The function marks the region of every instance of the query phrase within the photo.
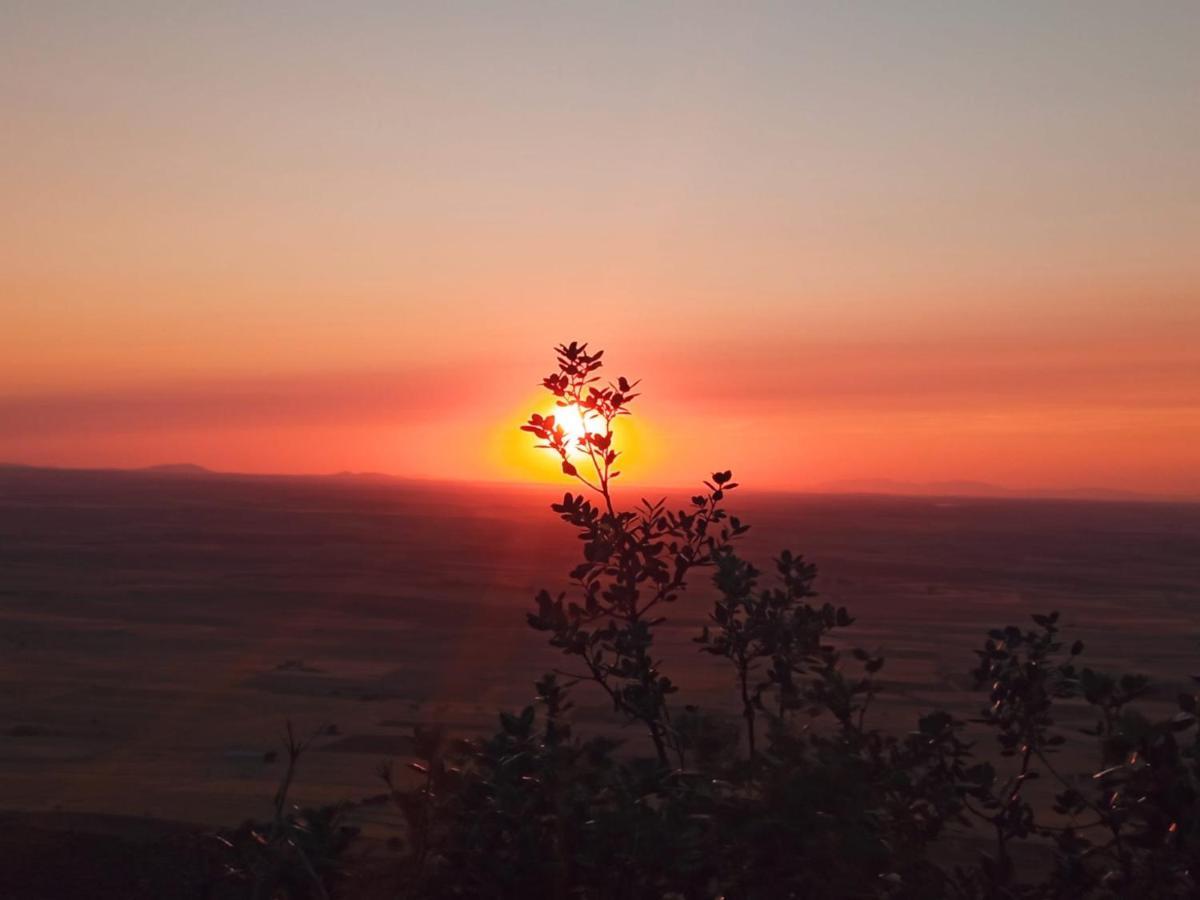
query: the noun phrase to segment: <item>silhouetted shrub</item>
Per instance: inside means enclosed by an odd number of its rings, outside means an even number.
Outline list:
[[[487,740],[455,741],[435,730],[416,735],[418,787],[404,787],[385,769],[390,795],[408,821],[397,876],[399,894],[410,897],[694,898],[1158,898],[1199,896],[1200,808],[1195,695],[1179,696],[1179,714],[1157,721],[1131,708],[1146,682],[1080,668],[1081,643],[1064,644],[1055,614],[1034,617],[1032,630],[1011,626],[990,632],[972,675],[989,699],[974,724],[994,737],[994,748],[966,739],[967,724],[940,710],[924,714],[906,734],[885,734],[868,721],[885,659],[861,649],[842,649],[854,620],[846,609],[814,601],[815,566],[784,550],[775,561],[776,586],[760,586],[762,574],[735,551],[746,526],[725,512],[724,500],[737,487],[729,471],[715,472],[685,510],[645,501],[629,512],[617,509],[610,488],[618,455],[612,427],[637,395],[628,379],[600,382],[601,354],[576,343],[557,347],[557,370],[543,381],[560,406],[574,407],[595,430],[573,438],[553,416],[533,415],[525,427],[593,497],[568,493],[551,507],[581,538],[582,559],[570,574],[570,591],[538,593],[529,621],[567,661],[536,684],[537,704],[500,717],[500,729]],[[707,624],[695,639],[701,651],[728,661],[737,720],[676,702],[677,687],[655,656],[655,633],[701,568],[709,573],[716,595]],[[641,727],[645,750],[601,736],[580,737],[572,730],[570,691],[586,687],[607,697],[618,720]],[[1096,770],[1069,773],[1055,755],[1065,740],[1055,712],[1066,698],[1095,710]],[[1055,800],[1037,809],[1027,787],[1037,779],[1056,782]],[[946,837],[972,833],[983,851],[952,852]]]
[[[906,735],[885,734],[867,723],[884,659],[860,649],[839,650],[832,638],[854,623],[847,609],[813,602],[816,567],[784,550],[775,562],[778,587],[759,587],[761,572],[736,554],[735,543],[748,527],[726,513],[722,503],[735,485],[730,472],[715,472],[685,510],[645,501],[631,512],[616,509],[610,487],[618,457],[612,426],[636,395],[625,377],[600,386],[601,353],[575,343],[557,347],[557,370],[543,381],[560,405],[573,407],[596,429],[572,438],[554,417],[534,415],[524,427],[561,460],[562,470],[597,496],[567,494],[551,508],[582,538],[582,561],[570,572],[571,592],[540,592],[528,622],[575,665],[537,682],[537,707],[501,715],[499,731],[489,740],[452,742],[432,732],[417,736],[419,788],[389,787],[409,823],[401,889],[406,896],[634,898],[683,897],[1139,898],[1196,896],[1200,820],[1195,695],[1181,695],[1178,715],[1156,722],[1129,708],[1146,684],[1133,676],[1111,677],[1077,666],[1081,643],[1064,650],[1055,615],[1035,616],[1033,631],[1010,626],[990,632],[973,675],[990,699],[975,722],[993,733],[997,753],[983,753],[965,738],[965,723],[940,710],[922,716]],[[654,656],[655,631],[701,567],[710,571],[717,596],[698,649],[728,661],[742,724],[671,702],[678,689]],[[643,727],[653,753],[646,758],[606,737],[580,738],[571,732],[569,689],[590,684],[607,696],[617,717]],[[1051,759],[1065,740],[1054,719],[1057,701],[1080,698],[1096,710],[1099,771],[1065,774]],[[991,849],[955,866],[938,839],[981,827]],[[1036,810],[1025,787],[1039,777],[1059,783],[1053,809]]]
[[[275,815],[269,823],[247,821],[237,828],[220,833],[215,838],[224,849],[223,870],[211,882],[211,896],[243,896],[258,900],[326,900],[343,876],[343,857],[358,833],[358,829],[344,823],[345,805],[310,808],[289,807],[288,797],[300,759],[310,746],[312,739],[297,739],[289,721],[285,735],[286,767],[273,802]]]

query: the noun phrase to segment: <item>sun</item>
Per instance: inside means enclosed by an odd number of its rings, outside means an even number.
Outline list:
[[[578,410],[573,407],[556,407],[554,399],[540,391],[529,395],[521,404],[515,404],[511,413],[498,419],[489,430],[486,448],[486,464],[496,477],[519,481],[563,485],[570,482],[563,474],[560,462],[555,455],[533,447],[528,433],[519,431],[513,424],[527,418],[530,410],[540,413],[543,417],[553,415],[570,440],[572,460],[584,471],[591,471],[586,452],[578,443],[585,430]],[[657,435],[649,429],[646,421],[636,416],[621,416],[613,425],[616,448],[621,454],[618,466],[622,473],[620,485],[654,468],[660,458],[655,452]],[[593,419],[587,422],[587,431],[603,433],[603,420]]]
[[[585,433],[603,434],[603,422],[597,417],[591,417],[585,420],[577,406],[570,405],[564,407],[552,406],[542,415],[547,416],[553,415],[557,424],[561,425],[569,442],[570,449],[575,452],[585,452],[581,442]]]

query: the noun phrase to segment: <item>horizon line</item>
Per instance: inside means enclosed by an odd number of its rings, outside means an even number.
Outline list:
[[[886,478],[861,478],[820,482],[801,487],[742,487],[749,493],[784,495],[865,496],[1007,500],[1056,500],[1086,502],[1118,502],[1199,504],[1200,496],[1187,494],[1166,494],[1099,487],[1015,488],[1004,485],[967,479],[948,479],[931,482],[912,482]],[[376,479],[408,484],[443,485],[472,485],[525,488],[556,487],[553,481],[476,478],[462,479],[398,475],[390,472],[345,470],[312,472],[248,471],[213,469],[198,463],[167,463],[125,467],[113,466],[56,465],[0,460],[0,470],[29,470],[65,472],[118,473],[186,477],[204,477],[328,479]],[[693,482],[670,484],[643,484],[642,488],[653,492],[694,490],[701,478]]]

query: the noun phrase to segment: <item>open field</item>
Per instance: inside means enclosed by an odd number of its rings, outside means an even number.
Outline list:
[[[62,814],[107,813],[221,824],[265,813],[282,763],[266,761],[288,717],[301,729],[329,728],[302,765],[296,799],[312,803],[375,793],[378,762],[405,755],[412,723],[439,721],[465,733],[491,727],[497,709],[528,703],[533,678],[562,660],[523,624],[533,591],[563,585],[578,542],[548,509],[553,487],[464,487],[349,478],[299,478],[63,471],[0,468],[0,808]],[[787,546],[819,564],[821,593],[855,613],[857,644],[885,650],[890,697],[880,710],[882,721],[906,728],[918,710],[940,705],[967,716],[978,703],[964,676],[987,627],[1025,620],[1030,612],[1061,609],[1067,633],[1085,640],[1091,665],[1139,670],[1161,682],[1163,698],[1200,666],[1200,505],[753,494],[731,495],[731,509],[753,525],[744,549],[756,562]],[[661,648],[689,703],[722,708],[730,702],[724,668],[688,643],[707,611],[707,585],[698,578],[692,596],[675,608]],[[583,729],[611,727],[604,703],[581,687],[577,717]]]

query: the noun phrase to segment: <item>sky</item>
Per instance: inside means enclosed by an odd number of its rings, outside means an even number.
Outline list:
[[[627,435],[626,477],[635,483],[682,484],[727,467],[746,485],[788,489],[863,479],[983,481],[1018,489],[1103,488],[1200,497],[1200,5],[1189,2],[968,3],[73,3],[0,1],[0,461],[67,466],[137,466],[188,461],[219,469],[268,472],[382,471],[411,477],[517,480],[552,476],[515,430],[530,411],[549,411],[536,386],[553,365],[552,344],[579,339],[607,349],[613,373],[645,379]]]

